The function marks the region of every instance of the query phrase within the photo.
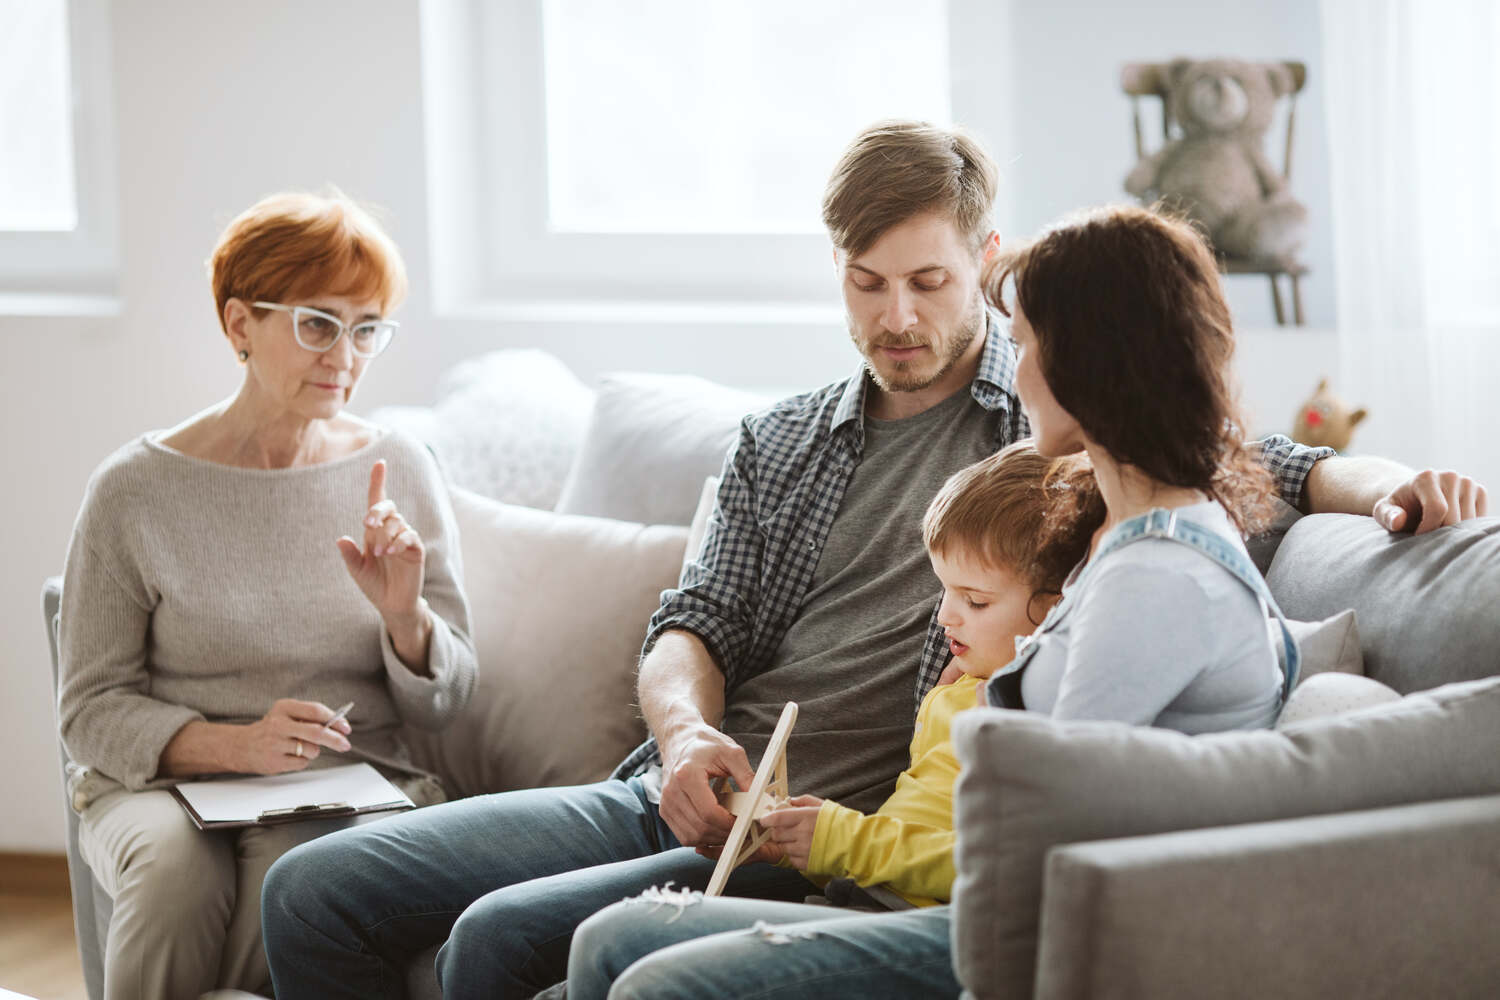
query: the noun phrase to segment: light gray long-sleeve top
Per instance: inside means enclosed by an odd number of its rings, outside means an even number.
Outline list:
[[[1065,600],[1073,605],[1054,630],[1038,637],[1039,648],[1020,682],[1025,707],[1057,718],[1111,720],[1178,730],[1189,734],[1270,726],[1279,710],[1282,675],[1267,626],[1267,611],[1247,586],[1205,555],[1175,541],[1146,538],[1107,554],[1097,570],[1064,589]],[[1177,508],[1176,515],[1217,533],[1243,552],[1243,541],[1224,508],[1212,501]]]
[[[191,720],[245,724],[261,718],[278,697],[316,700],[335,708],[352,699],[352,746],[380,758],[406,759],[398,730],[404,721],[429,730],[446,726],[468,699],[476,678],[476,662],[461,579],[457,533],[445,486],[430,454],[412,438],[388,431],[350,456],[316,465],[274,470],[238,468],[184,455],[160,443],[161,431],[134,440],[103,461],[89,482],[67,555],[60,621],[59,711],[62,737],[73,761],[135,790],[152,785],[164,747]],[[423,539],[427,552],[423,594],[434,616],[427,678],[415,674],[398,659],[378,613],[350,578],[334,542],[343,534],[361,540],[371,467],[381,457],[388,463],[387,494]],[[326,751],[316,765],[339,763],[342,756]],[[104,790],[93,781],[90,799]]]

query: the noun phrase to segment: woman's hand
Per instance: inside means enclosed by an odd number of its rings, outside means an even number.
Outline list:
[[[233,768],[235,772],[267,775],[302,770],[326,748],[338,752],[346,752],[351,748],[347,736],[352,731],[346,719],[341,719],[325,730],[324,723],[335,715],[334,711],[322,703],[280,698],[258,722],[238,727],[238,750]]]
[[[760,825],[771,833],[772,841],[783,850],[790,863],[803,872],[807,869],[816,824],[823,800],[815,796],[803,795],[791,798],[787,804],[767,814],[760,819]]]
[[[386,464],[382,459],[372,467],[368,495],[369,504],[364,521],[363,549],[349,536],[338,538],[337,544],[349,574],[382,617],[397,653],[407,665],[421,672],[425,671],[431,623],[426,605],[421,596],[425,566],[425,547],[418,533],[404,520],[393,501],[385,496]]]

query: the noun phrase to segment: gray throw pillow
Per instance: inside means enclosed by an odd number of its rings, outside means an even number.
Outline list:
[[[960,713],[953,722],[954,745],[961,765],[955,801],[954,961],[960,981],[979,998],[1032,996],[1045,857],[1049,849],[1060,844],[1315,815],[1499,792],[1500,677],[1442,687],[1375,708],[1311,720],[1277,731],[1232,732],[1191,737],[1171,731],[1103,722],[1057,722],[1039,714],[983,708]]]
[[[706,477],[720,473],[726,456],[737,437],[742,418],[772,402],[766,397],[719,385],[694,376],[622,373],[605,376],[600,382],[585,438],[555,507],[558,513],[590,515],[649,524],[689,525]]]

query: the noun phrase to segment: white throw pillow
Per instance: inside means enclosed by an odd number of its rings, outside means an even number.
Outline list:
[[[1287,624],[1301,652],[1301,664],[1298,676],[1298,685],[1309,677],[1329,672],[1364,676],[1365,672],[1355,612],[1349,608],[1320,621],[1312,622],[1288,620]],[[1267,625],[1273,647],[1281,659],[1283,647],[1282,636],[1275,618],[1268,620]]]
[[[684,552],[687,529],[564,515],[499,503],[460,489],[452,490],[479,666],[479,681],[471,700],[454,723],[437,735],[407,730],[416,761],[442,775],[452,796],[599,780],[607,775],[646,734],[635,701],[636,663],[650,617],[659,606],[660,592],[676,585]]]
[[[557,358],[541,350],[501,350],[461,363],[449,371],[440,382],[438,403],[433,408],[385,407],[370,415],[373,421],[405,430],[433,448],[449,483],[499,501],[544,509],[552,509],[583,440],[594,393]]]
[[[717,384],[694,376],[621,373],[606,376],[600,381],[586,437],[556,505],[556,511],[659,524],[688,524],[699,499],[704,478],[720,472],[729,449],[737,439],[741,418],[770,404],[770,398]]]

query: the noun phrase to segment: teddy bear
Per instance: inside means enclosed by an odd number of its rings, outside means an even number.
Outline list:
[[[1367,417],[1367,410],[1363,407],[1351,410],[1347,404],[1329,390],[1329,379],[1321,379],[1313,396],[1299,407],[1292,432],[1293,440],[1303,444],[1316,447],[1326,446],[1342,451],[1348,447],[1354,427]]]
[[[1271,165],[1263,151],[1263,139],[1270,126],[1278,97],[1298,90],[1306,71],[1301,64],[1217,59],[1197,61],[1180,59],[1164,64],[1148,63],[1125,66],[1122,83],[1129,94],[1161,94],[1168,121],[1175,124],[1179,133],[1156,152],[1143,158],[1125,179],[1125,189],[1145,201],[1160,201],[1201,224],[1218,252],[1228,256],[1291,264],[1305,237],[1307,210],[1288,192],[1284,176]]]

